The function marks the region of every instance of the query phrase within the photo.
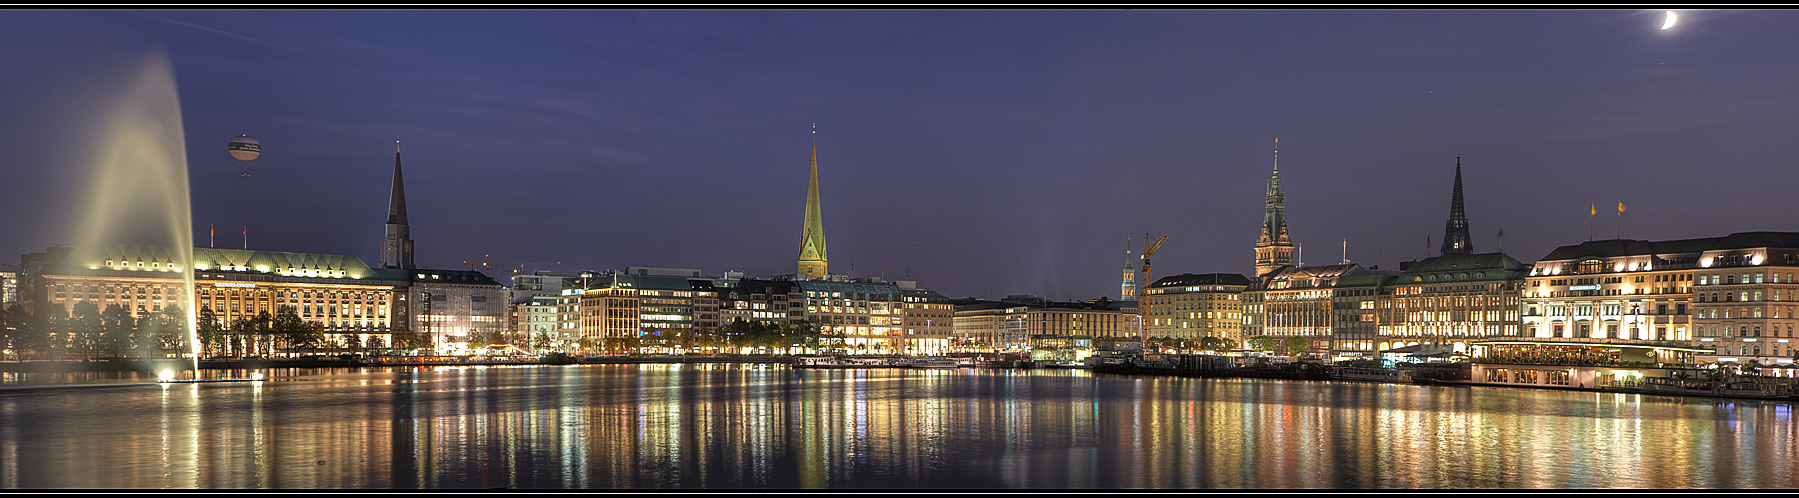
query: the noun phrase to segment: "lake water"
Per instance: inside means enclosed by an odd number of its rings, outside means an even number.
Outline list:
[[[1513,389],[1432,387],[1367,383],[1123,377],[1072,370],[791,370],[784,366],[719,365],[620,365],[273,370],[267,382],[157,385],[134,379],[84,378],[69,387],[21,388],[20,381],[62,383],[71,379],[23,378],[0,386],[0,488],[27,488],[1554,488],[1799,488],[1799,438],[1791,403]]]

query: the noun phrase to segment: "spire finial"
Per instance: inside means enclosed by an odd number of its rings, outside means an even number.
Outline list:
[[[400,140],[396,139],[395,141],[396,147],[396,153],[400,153]]]

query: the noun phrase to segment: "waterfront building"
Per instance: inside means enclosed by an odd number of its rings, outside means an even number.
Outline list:
[[[583,275],[584,287],[575,305],[581,318],[579,341],[587,347],[595,347],[597,341],[637,338],[647,342],[643,346],[673,349],[691,345],[701,335],[716,333],[719,328],[719,299],[713,278],[702,275],[698,270],[631,267],[622,272],[612,271]]]
[[[1027,306],[1019,304],[974,300],[961,300],[954,304],[954,320],[953,351],[975,353],[1014,353],[1028,351],[1030,346],[1024,323]]]
[[[1719,237],[1655,242],[1640,240],[1605,240],[1558,247],[1532,266],[1523,295],[1523,336],[1544,339],[1621,339],[1687,342],[1696,339],[1689,312],[1695,276],[1703,256],[1720,244]]]
[[[1278,172],[1278,139],[1275,140],[1274,167],[1265,198],[1265,213],[1260,235],[1255,246],[1255,278],[1260,279],[1280,269],[1293,263],[1295,246],[1288,233],[1284,215],[1284,194],[1281,189]]]
[[[1378,349],[1382,351],[1410,346],[1422,346],[1420,353],[1467,353],[1472,341],[1522,336],[1523,324],[1520,314],[1520,306],[1529,266],[1503,253],[1459,253],[1445,243],[1444,255],[1401,264],[1401,271],[1393,283],[1389,298],[1380,303]]]
[[[499,282],[475,270],[439,270],[415,268],[406,271],[412,278],[405,292],[413,307],[411,329],[428,338],[433,350],[439,354],[466,354],[470,343],[477,341],[490,343],[504,340],[502,334],[507,301],[507,291]]]
[[[1479,340],[1471,343],[1472,363],[1468,382],[1476,384],[1561,388],[1599,388],[1624,385],[1640,387],[1645,378],[1669,378],[1678,373],[1692,379],[1703,378],[1704,372],[1691,369],[1696,359],[1709,350],[1686,347],[1672,343],[1653,343],[1623,339],[1567,339],[1555,340],[1515,338]]]
[[[861,354],[900,354],[904,352],[903,327],[904,296],[898,285],[873,278],[852,279],[831,275],[824,278],[814,278],[795,281],[805,296],[805,310],[801,318],[819,326],[823,348]],[[799,314],[790,309],[790,315]]]
[[[1278,341],[1276,349],[1291,355],[1303,352],[1288,350],[1284,339],[1296,337],[1305,339],[1308,343],[1305,351],[1318,352],[1335,350],[1333,339],[1339,318],[1335,308],[1335,288],[1341,279],[1372,272],[1354,263],[1319,266],[1284,266],[1254,282],[1243,293],[1243,334],[1246,340],[1265,335]]]
[[[560,333],[558,311],[560,295],[532,296],[528,302],[513,304],[513,345],[535,344],[540,340],[547,341],[549,346],[554,347],[560,344],[563,339]]]
[[[807,301],[804,293],[794,281],[745,278],[733,278],[727,273],[727,278],[716,280],[714,285],[718,292],[720,324],[727,324],[739,320],[751,323],[761,323],[769,325],[792,325],[806,318],[805,310]]]
[[[1188,273],[1161,278],[1146,288],[1144,297],[1149,300],[1151,313],[1147,336],[1153,339],[1178,339],[1196,342],[1205,337],[1215,337],[1228,340],[1234,345],[1240,345],[1242,340],[1242,294],[1252,282],[1244,275],[1223,273],[1195,274]]]
[[[19,268],[9,265],[0,265],[0,308],[19,301],[18,291],[19,278]]]
[[[197,308],[212,308],[228,327],[233,321],[285,305],[295,306],[302,319],[323,324],[328,342],[376,347],[393,346],[396,333],[420,332],[438,352],[460,352],[475,335],[491,339],[505,327],[507,295],[500,283],[476,271],[421,269],[414,265],[399,154],[396,150],[385,236],[382,241],[380,268],[371,268],[356,257],[343,255],[204,248],[194,248],[192,268],[184,268],[172,247],[116,244],[89,247],[57,246],[21,257],[28,292],[21,298],[71,308],[79,301],[94,301],[101,309],[114,304],[137,314],[152,313],[179,301],[180,292],[193,292]],[[193,290],[183,289],[182,274],[191,271],[196,281]]]
[[[933,290],[917,288],[914,281],[896,281],[902,295],[902,323],[904,328],[903,351],[907,355],[938,356],[948,353],[954,329],[954,308],[949,298]]]
[[[819,278],[829,275],[827,247],[822,221],[818,182],[817,148],[815,140],[813,145],[802,236],[802,243],[800,248],[797,275],[798,279]]]
[[[1381,306],[1392,299],[1393,289],[1391,285],[1396,278],[1395,272],[1385,271],[1369,268],[1366,272],[1339,278],[1331,288],[1333,323],[1331,351],[1333,357],[1341,359],[1378,359],[1380,351],[1385,350],[1387,345],[1379,342],[1380,327],[1384,324]]]
[[[1137,339],[1128,327],[1127,313],[1135,315],[1135,309],[1128,311],[1111,304],[1118,302],[1104,299],[1088,302],[1045,302],[1040,305],[1026,305],[1024,315],[1024,332],[1029,342],[1031,360],[1081,360],[1093,354],[1099,341],[1116,341],[1126,339]]]
[[[193,291],[194,312],[206,307],[215,312],[224,326],[261,313],[275,314],[279,306],[293,306],[304,320],[323,324],[328,343],[350,343],[374,346],[393,344],[392,332],[403,327],[394,311],[407,299],[408,275],[402,271],[371,268],[353,256],[230,249],[194,248],[192,269],[186,267],[169,247],[113,244],[86,251],[63,244],[21,258],[29,276],[22,298],[33,310],[38,302],[58,306],[67,314],[81,301],[93,302],[101,311],[115,305],[139,317],[181,304],[184,272],[193,271],[195,281]]]
[[[1799,296],[1799,233],[1771,232],[1735,233],[1718,239],[1705,251],[1699,254],[1697,267],[1691,270],[1694,279],[1691,286],[1692,323],[1699,347],[1711,350],[1700,358],[1706,361],[1748,363],[1752,361],[1767,365],[1791,365],[1799,353],[1795,348],[1799,340],[1795,333],[1799,318],[1795,318]]]
[[[512,275],[506,332],[510,343],[523,344],[542,338],[554,343],[560,341],[558,309],[564,282],[579,274],[536,270],[529,274]]]

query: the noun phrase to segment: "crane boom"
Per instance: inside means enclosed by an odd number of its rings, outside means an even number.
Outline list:
[[[1150,297],[1147,291],[1151,281],[1151,257],[1167,239],[1167,233],[1163,234],[1152,242],[1149,233],[1145,233],[1145,249],[1142,255],[1141,282],[1142,287],[1138,293],[1140,339],[1146,343],[1149,337],[1150,319]]]

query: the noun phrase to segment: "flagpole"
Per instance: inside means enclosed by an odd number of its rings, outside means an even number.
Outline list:
[[[1594,221],[1593,220],[1596,215],[1596,205],[1592,205],[1590,208],[1589,237],[1589,241],[1592,241],[1594,239],[1593,232],[1594,234],[1593,225]]]
[[[1625,205],[1619,200],[1618,209],[1618,217],[1617,224],[1618,238],[1622,240],[1621,231],[1621,220],[1622,214],[1625,209]]]

